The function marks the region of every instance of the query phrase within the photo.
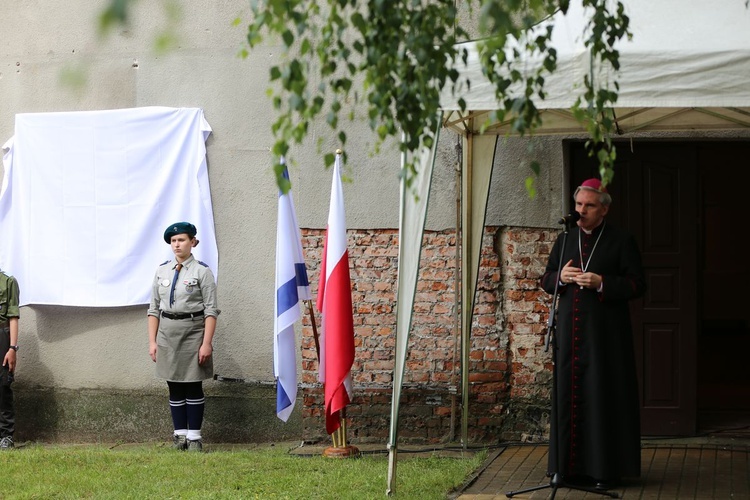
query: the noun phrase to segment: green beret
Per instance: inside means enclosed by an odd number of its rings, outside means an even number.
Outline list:
[[[191,238],[195,237],[197,233],[197,229],[193,224],[186,222],[178,222],[173,224],[172,224],[165,230],[164,235],[164,239],[166,243],[171,243],[171,238],[176,235],[181,234],[187,234]]]

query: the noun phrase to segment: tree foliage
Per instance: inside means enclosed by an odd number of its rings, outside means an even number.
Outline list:
[[[431,146],[432,137],[428,132],[438,126],[441,91],[447,86],[454,88],[460,78],[455,62],[467,57],[455,43],[469,39],[469,32],[459,22],[458,2],[451,0],[367,0],[331,0],[315,2],[307,0],[256,0],[251,2],[253,18],[248,27],[247,39],[251,51],[268,36],[280,36],[288,56],[271,69],[271,80],[278,83],[272,92],[273,104],[279,115],[272,128],[276,138],[273,151],[277,156],[287,156],[292,143],[301,141],[306,137],[309,123],[322,115],[336,133],[343,148],[347,139],[342,113],[352,113],[352,107],[343,103],[365,104],[370,126],[380,142],[390,137],[401,138],[401,151],[415,152],[421,144]],[[556,70],[556,50],[551,44],[553,25],[542,31],[533,29],[539,22],[560,10],[567,13],[569,0],[467,0],[464,5],[477,13],[484,41],[480,46],[480,56],[488,77],[494,85],[499,106],[494,117],[500,120],[512,119],[513,132],[531,135],[541,123],[540,106],[544,99],[544,77]],[[589,150],[598,155],[604,180],[611,179],[615,152],[610,137],[614,124],[609,110],[617,99],[617,81],[599,80],[596,74],[605,64],[619,70],[619,54],[615,47],[618,40],[629,35],[627,17],[621,2],[609,0],[582,0],[590,15],[586,32],[581,34],[591,55],[591,72],[580,82],[583,92],[574,108],[575,115],[589,133]],[[529,73],[516,67],[524,55],[532,55],[543,62],[537,69]],[[414,175],[414,165],[407,165],[403,173],[408,181]],[[333,155],[325,155],[326,166],[333,162]]]
[[[460,77],[456,62],[465,61],[467,54],[455,44],[470,39],[469,28],[462,25],[459,7],[474,14],[484,39],[479,46],[482,64],[495,89],[498,107],[493,118],[512,121],[513,133],[531,135],[542,123],[540,109],[543,105],[545,77],[556,70],[556,52],[551,42],[553,26],[535,30],[539,21],[568,8],[570,0],[366,0],[250,0],[252,17],[247,28],[248,51],[255,49],[269,37],[282,42],[285,56],[270,69],[270,96],[278,116],[271,126],[276,140],[271,150],[276,157],[290,157],[290,145],[304,141],[312,121],[325,119],[343,148],[347,141],[347,123],[359,108],[377,137],[376,148],[388,138],[398,138],[403,152],[415,152],[421,145],[430,146],[433,139],[429,131],[439,126],[440,95],[444,88],[455,89]],[[617,81],[598,78],[601,68],[619,69],[618,40],[630,35],[622,2],[615,0],[581,0],[589,16],[586,30],[581,35],[591,56],[591,71],[580,84],[582,92],[572,111],[589,135],[589,152],[598,156],[603,180],[611,180],[615,151],[610,138],[615,125],[610,110],[617,99]],[[106,14],[112,19],[127,19],[127,0],[112,0]],[[519,67],[519,61],[530,54],[543,63],[530,73]],[[288,184],[279,167],[276,172],[278,185],[286,192]],[[402,173],[408,182],[415,172],[414,165],[407,165]],[[334,163],[333,153],[324,155],[326,167]]]

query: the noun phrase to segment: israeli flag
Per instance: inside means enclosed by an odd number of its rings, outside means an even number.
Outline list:
[[[274,341],[274,373],[277,383],[277,417],[286,422],[294,408],[297,392],[297,364],[294,325],[302,316],[301,300],[311,300],[308,278],[302,250],[301,237],[291,191],[285,194],[279,193],[276,251],[276,287]],[[284,176],[288,179],[288,173],[285,168]],[[283,157],[280,163],[284,164]]]

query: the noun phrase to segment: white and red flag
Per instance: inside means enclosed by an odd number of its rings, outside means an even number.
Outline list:
[[[341,154],[337,154],[334,166],[330,205],[325,242],[322,258],[317,303],[317,307],[322,316],[321,350],[319,380],[324,384],[325,400],[326,430],[330,435],[340,427],[340,413],[351,400],[351,369],[354,358],[354,339],[353,314],[343,192],[341,178]]]

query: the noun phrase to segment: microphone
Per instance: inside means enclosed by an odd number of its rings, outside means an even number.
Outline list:
[[[580,218],[580,214],[576,211],[574,211],[568,214],[569,215],[564,216],[558,220],[558,224],[571,224],[577,222]]]

